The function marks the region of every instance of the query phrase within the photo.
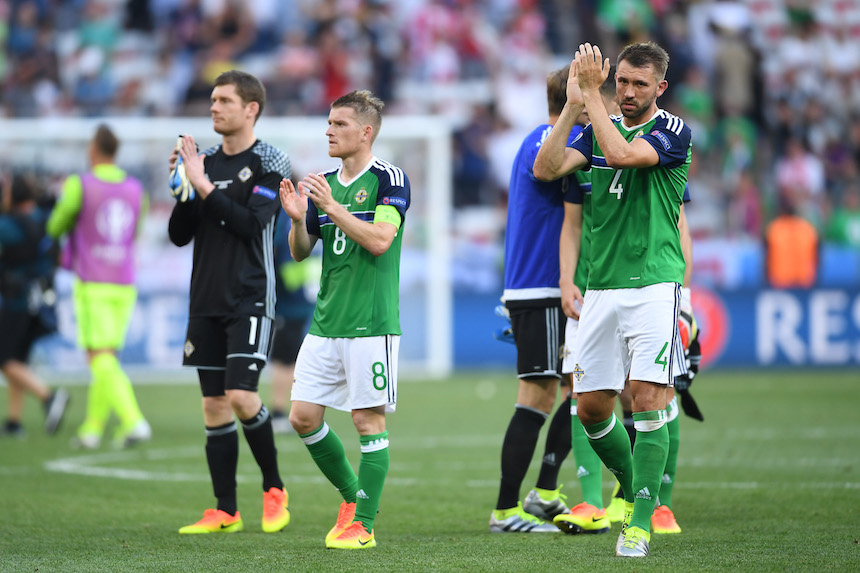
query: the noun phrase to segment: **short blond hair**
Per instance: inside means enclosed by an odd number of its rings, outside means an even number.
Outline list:
[[[382,110],[385,105],[381,99],[375,96],[368,90],[357,90],[340,97],[331,104],[331,108],[349,107],[354,110],[358,118],[363,124],[370,125],[373,129],[373,133],[371,143],[375,140],[381,128],[382,118]]]

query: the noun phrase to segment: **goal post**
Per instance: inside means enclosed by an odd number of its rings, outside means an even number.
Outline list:
[[[116,162],[124,169],[142,180],[150,198],[151,209],[146,222],[146,230],[138,245],[139,307],[151,304],[163,310],[162,314],[150,312],[151,308],[136,309],[123,357],[129,366],[165,370],[179,367],[185,327],[177,335],[177,300],[184,298],[186,318],[191,249],[177,249],[167,242],[167,220],[174,200],[167,191],[167,161],[179,133],[192,133],[202,149],[221,141],[208,118],[181,118],[106,117],[98,118],[0,119],[0,167],[4,171],[34,172],[56,193],[64,176],[88,169],[86,148],[98,124],[105,123],[116,133],[121,142]],[[453,301],[451,276],[451,243],[452,167],[451,128],[446,120],[428,116],[386,116],[374,148],[375,155],[402,168],[411,181],[411,204],[405,219],[401,266],[401,327],[400,373],[430,378],[449,376],[453,367]],[[263,117],[255,127],[257,137],[283,150],[290,158],[294,177],[329,170],[340,161],[327,155],[327,117]],[[70,302],[64,298],[61,283],[60,334],[44,341],[52,349],[39,355],[46,368],[62,372],[85,367],[80,351],[74,352],[75,334]],[[146,339],[167,331],[172,332],[168,343]],[[166,313],[171,324],[147,325],[148,320],[162,320]]]

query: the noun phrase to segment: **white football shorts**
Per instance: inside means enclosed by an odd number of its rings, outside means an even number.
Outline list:
[[[564,346],[562,349],[562,374],[569,374],[573,372],[578,361],[576,343],[579,324],[578,320],[568,317],[566,319]]]
[[[297,357],[291,400],[307,402],[345,411],[370,408],[384,405],[386,412],[393,412],[396,407],[398,356],[400,336],[392,335],[352,338],[329,338],[308,334],[303,341]]]
[[[680,302],[680,286],[676,283],[661,283],[639,288],[587,290],[577,336],[577,358],[572,372],[575,393],[606,390],[622,391],[628,372],[630,379],[656,383],[668,386],[673,385],[676,355],[677,325]]]

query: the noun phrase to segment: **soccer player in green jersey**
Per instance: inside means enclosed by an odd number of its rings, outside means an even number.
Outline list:
[[[303,342],[296,363],[290,420],[318,467],[343,497],[336,523],[326,536],[327,548],[360,549],[376,546],[373,526],[389,465],[388,436],[385,424],[385,412],[395,411],[396,399],[399,338],[399,266],[404,216],[410,202],[410,182],[401,169],[374,156],[372,146],[381,126],[383,102],[368,91],[354,91],[332,102],[328,123],[329,156],[341,158],[341,166],[324,174],[309,174],[295,188],[288,178],[280,183],[280,197],[285,213],[293,220],[289,240],[292,257],[299,262],[308,256],[319,238],[322,242],[322,269],[319,294],[310,330]],[[349,464],[342,442],[324,420],[325,409],[329,407],[350,412],[359,436],[361,454],[358,475]]]
[[[668,453],[669,439],[666,424],[667,389],[672,386],[678,315],[685,264],[677,228],[691,154],[691,132],[681,119],[658,108],[657,99],[668,87],[665,75],[669,60],[667,52],[653,42],[628,45],[618,57],[615,80],[622,117],[609,117],[599,90],[611,67],[596,45],[582,44],[572,63],[568,87],[568,104],[535,159],[535,176],[548,181],[591,166],[592,172],[592,265],[579,326],[577,363],[574,369],[574,389],[578,396],[577,413],[595,451],[621,482],[626,504],[624,524],[615,549],[618,557],[645,557],[649,552],[650,522]],[[615,400],[629,374],[637,439],[631,456],[629,436],[613,415]],[[571,127],[584,107],[592,122],[568,148],[561,134]]]

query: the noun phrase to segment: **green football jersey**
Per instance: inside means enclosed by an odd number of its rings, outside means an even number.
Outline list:
[[[323,249],[320,287],[312,323],[308,332],[315,335],[334,338],[349,338],[401,334],[399,315],[399,277],[402,236],[405,213],[410,203],[410,183],[403,171],[391,164],[374,157],[365,170],[350,182],[342,182],[340,169],[323,174],[331,187],[334,198],[362,221],[373,222],[377,216],[377,209],[390,220],[392,207],[399,214],[398,231],[389,249],[378,258],[356,243],[332,222],[328,215],[310,202],[307,217],[307,227],[310,234],[320,237]]]
[[[580,251],[576,271],[574,277],[574,283],[580,290],[584,294],[586,290],[591,263],[591,226],[592,222],[591,207],[591,169],[586,169],[575,172],[575,183],[571,180],[571,184],[578,184],[581,192],[582,218],[582,232],[580,246]]]
[[[572,146],[591,161],[591,230],[591,266],[587,285],[589,289],[635,288],[663,282],[682,283],[685,266],[680,244],[678,222],[691,156],[691,132],[681,119],[659,109],[649,122],[630,128],[624,127],[621,117],[612,116],[612,122],[628,142],[640,136],[652,145],[660,157],[658,164],[648,168],[616,169],[608,166],[589,124]]]

